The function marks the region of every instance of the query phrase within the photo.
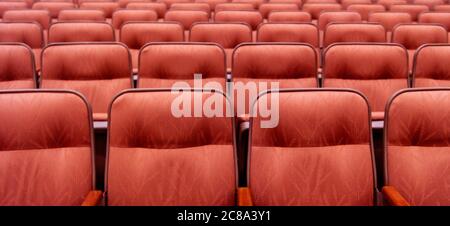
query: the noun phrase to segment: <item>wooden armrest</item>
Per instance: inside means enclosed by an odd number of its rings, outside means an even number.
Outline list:
[[[250,189],[247,187],[242,187],[238,188],[238,206],[253,206],[253,202],[252,201]]]
[[[89,192],[85,199],[81,205],[84,206],[94,206],[99,205],[101,200],[102,200],[102,196],[103,192],[101,191],[95,190],[91,190],[93,191],[89,191]]]
[[[382,193],[385,200],[392,206],[410,206],[410,204],[406,200],[399,192],[395,187],[391,186],[384,186],[382,189]]]

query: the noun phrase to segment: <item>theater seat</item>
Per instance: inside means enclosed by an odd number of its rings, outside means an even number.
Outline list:
[[[418,17],[419,14],[425,12],[429,11],[429,7],[425,5],[406,4],[395,4],[390,6],[390,11],[399,12],[405,12],[411,15],[411,17],[413,21],[417,21]]]
[[[426,13],[421,13],[419,16],[419,23],[426,23],[439,24],[443,25],[446,29],[448,32],[450,28],[450,12],[424,12]]]
[[[217,22],[228,22],[235,23],[233,22],[247,23],[251,27],[253,31],[256,31],[258,25],[262,23],[263,22],[263,18],[259,11],[253,10],[236,10],[234,11],[220,11],[215,13],[214,17],[214,21]]]
[[[118,40],[119,38],[119,33],[121,26],[127,22],[149,22],[156,21],[158,20],[158,16],[156,12],[152,10],[118,10],[113,13],[112,20],[112,24],[116,32],[117,38]]]
[[[113,13],[120,8],[118,3],[116,2],[81,2],[79,8],[82,9],[90,9],[99,10],[103,11],[106,18],[112,18]]]
[[[72,10],[64,10],[60,11],[58,18],[58,22],[62,22],[81,21],[98,22],[102,22],[106,21],[105,13],[101,10],[88,10],[90,9],[85,10],[81,9],[76,9]]]
[[[169,10],[165,15],[164,20],[166,21],[175,22],[179,22],[183,27],[185,31],[185,35],[187,38],[189,34],[189,30],[194,23],[199,22],[208,22],[209,20],[209,15],[208,13],[203,11],[183,10]]]
[[[209,4],[205,3],[175,3],[170,6],[170,10],[193,10],[204,11],[208,13],[209,16],[211,13],[211,9]]]
[[[18,43],[0,43],[0,90],[11,89],[28,89],[37,88],[35,67],[34,60],[34,56],[32,51],[29,47],[24,44]]]
[[[386,42],[386,32],[384,28],[381,24],[373,23],[330,23],[326,28],[324,34],[323,46],[326,47],[331,44],[339,42]]]
[[[109,24],[105,22],[59,22],[51,24],[49,31],[48,43],[63,42],[110,42],[115,41],[114,32],[113,27]]]
[[[80,94],[69,91],[57,90],[14,90],[14,91],[0,91],[0,121],[1,125],[0,130],[1,147],[0,156],[0,205],[13,206],[60,206],[81,205],[87,196],[90,196],[95,184],[93,169],[93,157],[94,147],[91,111],[85,99]],[[101,198],[101,192],[97,191],[97,198]]]
[[[32,7],[32,9],[44,10],[48,10],[52,19],[54,19],[58,18],[59,12],[63,10],[69,9],[73,9],[75,8],[75,4],[71,2],[52,2],[38,1],[40,2],[35,2]]]
[[[161,90],[145,89],[143,90],[130,90],[121,94],[114,99],[110,109],[108,151],[106,183],[107,205],[115,206],[138,205],[175,206],[183,205],[194,206],[227,206],[236,204],[236,192],[237,184],[236,163],[232,117],[208,117],[203,114],[196,117],[175,117],[172,110],[173,103],[183,99],[204,105],[213,99],[222,109],[219,113],[225,115],[226,110],[229,106],[229,102],[221,92],[197,91],[186,90],[182,92],[173,92],[169,89]],[[163,121],[165,126],[155,126]],[[186,106],[190,110],[192,106]]]
[[[385,124],[385,171],[385,185],[395,189],[406,202],[406,205],[423,206],[446,206],[450,205],[449,195],[450,171],[448,164],[450,157],[448,145],[450,139],[448,130],[450,126],[448,118],[450,106],[450,88],[437,88],[433,89],[418,89],[402,90],[392,97],[387,106],[387,112]],[[391,205],[397,205],[397,203],[390,202]]]
[[[75,90],[83,94],[92,106],[93,112],[93,117],[95,121],[103,121],[107,119],[107,108],[112,98],[121,91],[127,89],[132,88],[132,74],[131,57],[127,47],[121,43],[93,42],[91,43],[84,42],[80,43],[56,43],[48,45],[42,52],[41,88],[48,89],[70,89]]]
[[[255,10],[255,7],[250,3],[220,3],[215,6],[215,13],[217,13],[221,11],[243,11],[241,10],[247,11],[251,11]]]
[[[265,3],[265,0],[231,0],[232,3],[249,3],[253,5],[255,9],[258,9],[260,5]]]
[[[268,16],[268,22],[311,22],[312,18],[310,14],[306,12],[300,11],[272,11]]]
[[[167,88],[185,86],[194,87],[194,82],[195,74],[202,75],[202,86],[209,88],[213,88],[225,91],[226,73],[225,52],[222,47],[214,43],[196,43],[192,42],[170,43],[158,43],[152,42],[141,48],[139,57],[138,88]]]
[[[412,75],[413,80],[412,83],[413,87],[450,87],[450,66],[448,63],[448,59],[450,59],[450,44],[427,44],[420,47],[416,52],[414,57],[413,76]]]
[[[267,19],[268,15],[273,11],[287,10],[294,11],[298,11],[299,9],[299,8],[298,4],[292,3],[274,3],[268,2],[270,3],[265,3],[260,5],[259,8],[259,10],[264,19]]]
[[[9,2],[5,1],[7,2],[0,2],[0,18],[4,17],[3,16],[4,12],[11,10],[23,10],[28,8],[28,6],[26,2]]]
[[[150,42],[184,42],[184,30],[181,24],[174,22],[128,22],[123,25],[120,31],[120,36],[119,41],[127,45],[131,53],[133,66],[133,70],[137,73],[138,63],[139,50],[146,44]]]
[[[338,43],[329,46],[324,52],[323,85],[326,88],[349,88],[357,90],[367,96],[372,112],[372,120],[384,120],[384,111],[386,103],[390,96],[399,90],[408,87],[408,55],[406,49],[402,46],[398,44],[378,43]]]
[[[412,19],[411,15],[405,12],[374,12],[369,15],[369,22],[372,22],[379,23],[385,27],[386,31],[387,41],[389,42],[391,41],[392,31],[395,26],[399,24],[406,23],[412,23]]]
[[[335,2],[333,3],[306,3],[302,6],[302,10],[311,14],[313,20],[317,20],[322,11],[332,11],[341,10],[342,8],[343,7],[339,4]]]
[[[385,6],[378,4],[351,4],[353,5],[349,5],[347,8],[348,11],[354,11],[359,13],[360,14],[363,21],[368,21],[369,17],[370,14],[376,12],[382,12],[386,11],[386,10]]]
[[[356,12],[346,11],[325,11],[320,14],[318,21],[318,26],[321,31],[325,30],[326,26],[330,23],[335,22],[362,22],[362,19],[360,14]]]
[[[48,31],[49,27],[51,23],[51,17],[48,11],[46,10],[32,10],[29,9],[25,10],[10,10],[5,12],[3,16],[3,22],[35,22],[41,25],[42,29],[43,29],[44,43],[47,43]]]
[[[205,3],[209,5],[211,11],[215,11],[216,6],[220,4],[227,3],[228,3],[228,0],[194,0],[195,3]]]
[[[146,10],[154,10],[157,14],[159,19],[164,18],[165,14],[167,10],[167,5],[163,3],[153,2],[132,2],[128,4],[127,5],[126,9]]]
[[[248,184],[254,206],[324,206],[328,205],[337,206],[370,206],[376,203],[374,192],[376,185],[370,123],[370,113],[366,98],[361,94],[351,90],[340,90],[324,89],[302,90],[294,89],[261,93],[252,110],[257,111],[259,106],[271,106],[273,113],[275,108],[279,109],[278,114],[269,116],[258,114],[253,115],[250,130]],[[267,121],[272,120],[279,123],[275,127]]]

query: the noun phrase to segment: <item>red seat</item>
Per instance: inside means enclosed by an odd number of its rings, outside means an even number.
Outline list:
[[[55,89],[73,89],[83,94],[92,106],[95,121],[103,121],[107,119],[107,110],[111,99],[121,91],[127,89],[132,88],[132,74],[131,57],[127,47],[119,43],[95,42],[89,43],[84,42],[82,43],[56,43],[47,46],[42,52],[41,87]]]
[[[433,9],[433,7],[437,5],[441,5],[445,4],[444,0],[413,0],[413,4],[420,5],[426,5],[430,8],[428,9]]]
[[[450,44],[426,44],[419,48],[416,52],[414,57],[413,76],[413,82],[412,80],[413,87],[450,87],[450,68],[448,62],[450,55]]]
[[[208,16],[211,12],[211,9],[209,4],[205,3],[175,3],[170,6],[170,10],[193,10],[204,11],[208,13]]]
[[[134,9],[149,10],[153,10],[158,13],[158,18],[164,18],[164,16],[167,10],[167,5],[163,3],[151,2],[132,2],[128,4],[127,5],[126,9]]]
[[[198,117],[174,117],[171,105],[181,99],[189,98],[206,106],[208,100],[213,99],[222,106],[223,112],[229,107],[229,102],[221,92],[197,91],[186,90],[181,93],[167,90],[129,90],[116,97],[113,101],[110,109],[111,115],[110,119],[106,183],[107,205],[139,205],[176,206],[180,205],[199,206],[227,206],[236,204],[237,175],[236,170],[236,152],[234,144],[233,118],[227,117],[208,117],[203,114]],[[163,121],[165,126],[157,126]]]
[[[58,19],[59,12],[66,9],[74,9],[76,5],[71,2],[37,2],[33,4],[32,9],[47,10],[49,11],[51,17],[56,19],[57,17]]]
[[[172,4],[181,3],[190,3],[193,1],[191,0],[157,0],[157,2],[166,4],[168,7],[169,8],[170,8]]]
[[[39,23],[42,27],[42,29],[46,32],[49,28],[51,22],[51,18],[49,12],[46,10],[9,10],[4,13],[3,17],[3,21],[6,22],[31,22],[31,21]]]
[[[343,8],[344,9],[348,9],[349,6],[357,4],[372,4],[372,0],[341,0],[341,4]]]
[[[339,4],[335,3],[305,3],[302,8],[302,10],[311,14],[313,20],[314,18],[314,20],[318,19],[322,11],[341,10],[342,8],[343,7]]]
[[[2,62],[0,65],[0,90],[9,89],[28,89],[37,88],[35,66],[33,53],[29,47],[23,44],[15,43],[0,43],[0,62]]]
[[[89,9],[102,10],[104,13],[106,18],[112,18],[113,13],[120,8],[119,4],[116,2],[84,2],[82,3],[81,3],[79,8],[82,9]]]
[[[246,10],[236,10],[234,11],[220,11],[215,13],[215,17],[214,18],[215,22],[240,22],[247,23],[253,29],[251,30],[256,30],[259,24],[263,23],[263,18],[259,11],[253,10],[250,11]]]
[[[291,11],[295,11],[299,10],[299,8],[298,4],[292,3],[265,3],[260,5],[259,10],[262,16],[266,19],[271,12],[274,11],[287,10]]]
[[[250,11],[255,9],[254,5],[250,3],[220,3],[215,6],[215,11],[216,13],[222,11],[228,11],[245,10]]]
[[[284,90],[280,92],[275,91],[261,94],[254,107],[270,105],[279,109],[278,115],[270,115],[279,119],[276,128],[267,127],[267,116],[255,114],[250,128],[248,180],[254,206],[309,206],[313,205],[322,206],[328,205],[337,206],[368,206],[376,204],[375,193],[376,184],[368,102],[364,96],[354,91],[344,90],[312,89],[314,90]]]
[[[209,21],[209,15],[207,12],[203,11],[183,10],[169,10],[165,15],[164,19],[165,21],[178,22],[182,24],[185,30],[189,30],[194,23],[199,22],[205,22]]]
[[[28,90],[0,91],[0,121],[1,125],[0,130],[1,144],[0,161],[0,205],[5,206],[21,205],[42,206],[60,206],[81,205],[85,198],[94,188],[95,182],[93,170],[93,152],[94,147],[92,121],[90,114],[90,109],[84,97],[71,91]]]
[[[348,11],[354,11],[359,13],[360,14],[363,21],[367,21],[369,20],[369,16],[371,13],[378,12],[382,12],[386,11],[386,7],[380,4],[355,4],[353,5],[349,5],[347,8]]]
[[[205,3],[209,5],[211,10],[211,11],[215,11],[215,7],[220,4],[227,3],[228,3],[228,0],[196,0],[193,2],[198,3]]]
[[[324,37],[323,46],[326,47],[331,44],[339,42],[386,42],[386,33],[385,29],[381,24],[373,23],[330,23],[326,28],[324,33]]]
[[[255,9],[258,9],[260,5],[265,3],[265,0],[233,0],[230,2],[235,3],[249,3],[253,5]]]
[[[119,39],[118,35],[120,30],[121,26],[127,22],[146,22],[157,21],[158,17],[157,13],[153,10],[135,10],[126,9],[122,10],[118,10],[113,13],[112,20],[112,24],[116,32],[117,39]]]
[[[153,1],[151,0],[117,0],[118,4],[119,2],[119,7],[121,8],[125,8],[129,5],[127,4],[138,3],[148,3],[146,2],[150,3]]]
[[[342,11],[326,11],[321,13],[318,20],[318,24],[319,30],[323,31],[329,23],[336,22],[362,22],[362,19],[360,14],[356,12]]]
[[[49,31],[48,43],[61,42],[111,42],[115,41],[114,31],[113,27],[109,24],[105,22],[59,22],[51,24]]]
[[[447,30],[450,29],[450,12],[426,12],[420,14],[418,19],[419,23],[429,23],[440,24],[444,26]]]
[[[319,33],[318,28],[314,24],[308,23],[264,23],[259,26],[257,34],[257,42],[298,42],[307,43],[317,48],[319,47]]]
[[[392,5],[397,4],[406,4],[408,3],[407,0],[376,0],[377,4],[379,4],[384,5],[388,10]]]
[[[369,15],[369,22],[372,22],[379,23],[384,26],[386,30],[387,40],[389,42],[391,41],[392,31],[395,26],[402,23],[412,23],[412,19],[410,14],[403,12],[374,12]]]
[[[0,18],[2,18],[4,13],[5,12],[9,10],[18,10],[27,9],[28,7],[27,3],[25,2],[0,2]]]
[[[385,181],[386,185],[394,187],[405,199],[410,205],[421,206],[436,206],[441,205],[446,206],[450,205],[448,197],[450,192],[449,181],[450,169],[448,165],[450,158],[448,146],[450,138],[448,131],[450,126],[448,118],[450,106],[450,90],[446,88],[438,88],[434,89],[416,89],[404,90],[393,96],[387,106],[387,112],[385,126],[385,156],[384,160],[385,170]]]
[[[446,4],[448,5],[436,5],[433,7],[433,11],[440,12],[450,12],[450,5]]]
[[[413,21],[417,21],[418,17],[419,14],[425,12],[429,11],[429,10],[428,6],[424,5],[412,5],[404,4],[400,4],[398,5],[393,5],[390,7],[390,11],[399,12],[406,12],[411,15],[411,17]]]
[[[87,10],[78,9],[74,10],[63,10],[59,13],[58,20],[59,22],[80,21],[81,21],[102,22],[106,20],[105,13],[101,10]]]
[[[380,44],[370,43],[337,43],[329,46],[324,52],[323,87],[330,88],[350,88],[355,89],[363,93],[367,97],[371,107],[373,120],[383,120],[385,105],[390,96],[399,90],[408,87],[408,55],[406,49],[402,46],[398,44],[378,43]]]
[[[311,22],[312,18],[310,14],[306,12],[300,11],[273,11],[269,14],[268,18],[268,22]]]

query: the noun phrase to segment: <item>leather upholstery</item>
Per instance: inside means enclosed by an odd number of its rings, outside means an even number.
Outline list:
[[[235,22],[240,22],[247,23],[253,29],[251,30],[256,30],[259,24],[263,23],[263,18],[261,14],[257,11],[253,10],[238,10],[234,11],[220,11],[215,13],[215,19],[214,17],[215,22],[231,22],[231,23]]]
[[[151,10],[118,10],[113,13],[112,20],[112,24],[115,29],[120,29],[122,25],[126,23],[126,22],[147,21],[157,21],[158,17],[157,13],[155,11]]]
[[[326,28],[324,34],[324,38],[323,42],[324,48],[331,44],[339,42],[386,42],[386,32],[383,26],[379,24],[365,23],[330,23]]]
[[[247,24],[241,23],[196,23],[191,27],[189,41],[194,42],[211,42],[216,43],[222,46],[223,48],[232,49],[241,43],[246,42],[252,42],[252,35],[251,28]]]
[[[371,4],[372,2],[372,0],[341,0],[340,2],[343,7],[343,9],[348,9],[349,6],[353,4]]]
[[[259,10],[263,18],[267,19],[268,15],[273,11],[289,10],[292,11],[299,10],[299,6],[297,4],[293,3],[265,3],[260,5]]]
[[[222,4],[217,4],[215,7],[215,13],[217,13],[221,11],[247,11],[255,10],[255,7],[250,3],[220,3]]]
[[[414,60],[413,77],[413,87],[435,87],[437,86],[446,87],[450,86],[450,68],[447,60],[450,56],[450,45],[446,44],[429,44],[423,46],[417,50]]]
[[[418,17],[419,14],[425,12],[429,11],[429,10],[428,6],[424,5],[400,4],[395,4],[391,6],[390,7],[390,11],[402,12],[406,12],[410,14],[413,21],[417,21]]]
[[[369,15],[369,22],[374,22],[379,23],[385,27],[386,31],[391,32],[397,24],[406,23],[411,23],[412,19],[411,15],[405,12],[374,12]]]
[[[306,3],[302,6],[302,10],[307,12],[311,14],[313,20],[314,19],[318,19],[321,12],[324,11],[337,10],[341,10],[342,8],[343,7],[339,4],[335,3]]]
[[[113,13],[120,8],[118,3],[116,2],[84,2],[82,3],[81,3],[79,8],[82,9],[91,9],[102,10],[104,13],[106,18],[112,18]]]
[[[334,12],[322,12],[319,17],[318,22],[318,26],[320,30],[325,30],[326,26],[330,23],[335,22],[362,22],[362,19],[358,12],[342,11],[336,11]]]
[[[167,12],[166,13],[164,19],[166,21],[172,21],[178,22],[182,24],[185,30],[189,30],[192,25],[197,22],[205,22],[209,21],[209,16],[207,12],[201,11],[176,10],[171,10]]]
[[[79,9],[75,9],[77,10],[63,10],[59,13],[58,20],[59,21],[63,22],[72,21],[93,21],[102,22],[106,20],[105,13],[101,10],[94,10],[96,9],[91,10],[87,9],[88,10]]]
[[[0,18],[2,18],[4,13],[5,12],[11,10],[18,10],[27,9],[28,7],[26,2],[0,2]]]
[[[318,29],[314,24],[304,23],[264,23],[259,26],[257,34],[257,42],[299,42],[311,44],[312,46],[317,47],[319,46],[319,33]]]
[[[113,27],[109,24],[105,22],[60,22],[52,24],[49,30],[48,43],[59,42],[102,42],[115,41],[114,32]]]
[[[33,56],[31,49],[23,44],[13,43],[2,43],[0,46],[0,90],[9,89],[27,89],[36,88],[35,68]]]
[[[36,22],[40,24],[44,30],[48,30],[48,29],[50,25],[51,19],[49,12],[45,10],[12,10],[4,13],[3,17],[3,21],[6,22],[28,22],[32,21]]]
[[[215,7],[220,4],[227,3],[228,3],[228,0],[195,0],[195,3],[205,3],[209,5],[211,10],[211,11],[215,11]]]
[[[369,17],[370,14],[376,12],[382,12],[386,11],[386,7],[380,4],[355,4],[353,5],[349,5],[347,8],[348,11],[354,11],[359,13],[360,14],[363,21],[368,21]]]
[[[23,43],[27,45],[32,48],[42,48],[44,45],[43,34],[42,27],[38,23],[32,22],[6,22],[4,23],[0,23],[0,42],[18,42]]]
[[[447,33],[446,29],[442,25],[434,24],[400,24],[395,27],[392,33],[392,42],[402,44],[405,48],[410,49],[416,49],[422,45],[428,43],[448,43]]]
[[[429,23],[440,24],[444,26],[447,30],[450,28],[450,12],[429,12],[425,13],[421,13],[419,16],[419,23]]]
[[[170,6],[170,10],[198,10],[207,12],[209,14],[211,13],[211,9],[209,4],[205,3],[199,3],[195,2],[197,3],[175,3]]]
[[[130,2],[132,3],[127,4],[127,9],[133,9],[150,10],[154,10],[156,13],[157,11],[158,18],[164,18],[164,16],[167,10],[167,5],[163,3],[159,2]]]
[[[46,2],[38,1],[40,2],[35,2],[32,7],[32,9],[47,10],[49,11],[51,17],[54,18],[58,18],[59,12],[66,9],[74,9],[75,7],[75,5],[71,2]]]
[[[311,22],[312,18],[310,14],[306,12],[298,11],[273,11],[275,12],[271,12],[268,16],[268,22]]]

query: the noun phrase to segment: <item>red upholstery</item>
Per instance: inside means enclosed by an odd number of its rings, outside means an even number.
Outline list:
[[[0,92],[0,138],[0,205],[80,205],[89,191],[93,189],[94,184],[93,177],[93,147],[90,111],[86,102],[80,95],[67,91],[33,91],[6,91]]]
[[[442,25],[434,24],[400,24],[395,27],[392,33],[392,42],[402,44],[405,48],[410,49],[416,49],[423,44],[430,43],[447,43],[447,33],[446,29]]]
[[[402,12],[374,12],[369,15],[369,22],[374,22],[379,23],[385,27],[386,31],[390,32],[391,31],[392,31],[395,26],[401,23],[411,23],[412,21],[412,17],[408,13]]]
[[[138,61],[139,51],[146,43],[153,42],[180,42],[184,41],[184,31],[182,25],[178,23],[174,22],[130,22],[123,25],[120,31],[120,38],[119,40],[130,48],[132,58],[133,68],[136,69],[138,68]]]
[[[324,34],[324,39],[323,43],[324,47],[326,47],[331,44],[339,42],[386,42],[386,33],[385,29],[382,25],[373,23],[330,23],[326,28]]]
[[[49,12],[46,10],[11,10],[6,12],[5,12],[3,16],[3,21],[6,22],[32,22],[30,21],[36,22],[40,24],[44,30],[48,30],[50,24],[51,18]]]
[[[318,20],[318,26],[320,30],[325,30],[326,27],[329,23],[334,22],[362,22],[362,19],[360,14],[356,12],[344,11],[338,11],[330,12],[332,11],[327,11],[321,13]]]
[[[413,77],[413,87],[450,87],[450,65],[448,64],[448,60],[450,56],[450,45],[446,44],[428,44],[421,47],[417,50],[414,58]]]
[[[433,7],[433,10],[437,12],[450,12],[450,5],[446,4],[448,5],[437,5]]]
[[[374,12],[381,12],[386,11],[386,7],[380,4],[355,4],[353,5],[349,5],[347,8],[348,11],[353,11],[358,12],[361,16],[362,20],[366,21],[369,19],[369,15]]]
[[[80,4],[80,9],[89,9],[102,10],[104,13],[106,18],[112,18],[113,13],[120,8],[119,4],[116,2],[84,2]]]
[[[226,117],[175,117],[171,111],[172,103],[182,98],[194,98],[190,101],[203,101],[205,105],[212,98],[222,104],[224,113],[229,104],[221,92],[198,92],[184,91],[183,94],[169,91],[135,90],[126,92],[115,99],[111,107],[107,167],[107,180],[105,189],[107,193],[107,205],[234,205],[236,192],[236,178],[235,151],[233,147],[233,135],[232,118]],[[163,121],[166,126],[160,127],[155,125]]]
[[[42,27],[38,23],[32,22],[7,22],[3,23],[0,23],[0,42],[18,42],[26,44],[32,48],[42,48],[44,45],[43,34]]]
[[[237,10],[235,11],[222,11],[216,12],[214,16],[214,20],[217,22],[240,22],[247,23],[253,29],[251,30],[256,30],[259,24],[263,23],[263,18],[261,14],[257,11],[253,10],[249,11],[250,10]]]
[[[105,22],[60,22],[56,23],[53,23],[50,28],[48,34],[49,32],[48,43],[59,42],[84,42],[115,41],[114,32],[113,27],[109,24]]]
[[[153,21],[157,21],[158,17],[157,13],[155,11],[151,10],[118,10],[113,13],[112,20],[112,24],[115,29],[120,29],[122,25],[126,23],[127,22],[139,22],[146,21],[148,22]]]
[[[71,2],[42,2],[40,1],[33,4],[32,9],[47,10],[49,11],[51,17],[54,18],[58,18],[59,12],[66,9],[74,9],[76,5]]]
[[[151,2],[132,2],[127,5],[127,9],[140,9],[145,10],[145,9],[149,10],[153,10],[157,12],[158,16],[158,18],[164,18],[164,16],[167,10],[167,5],[163,3]]]
[[[426,5],[430,8],[428,9],[433,9],[434,6],[438,5],[445,4],[444,0],[413,0],[413,3],[419,5]]]
[[[347,8],[351,5],[358,4],[370,4],[373,2],[370,0],[341,0],[340,2],[344,10],[345,9],[349,9]]]
[[[189,3],[193,1],[191,0],[155,0],[158,2],[166,4],[168,7],[169,8],[170,8],[172,4],[179,3]]]
[[[273,11],[269,14],[268,19],[268,21],[271,22],[311,22],[312,18],[310,14],[306,12],[300,11]]]
[[[450,29],[450,12],[424,12],[426,13],[421,13],[419,16],[419,23],[431,23],[440,24],[444,26],[447,30]]]
[[[276,100],[279,106],[279,122],[276,128],[261,128],[261,122],[268,119],[259,115],[252,119],[250,126],[249,183],[254,205],[258,206],[275,205],[374,205],[374,172],[368,104],[364,97],[354,91],[342,90],[317,90],[286,91],[276,94],[266,94],[261,96],[256,103],[261,106],[268,102],[273,108]]]
[[[77,90],[85,96],[93,108],[94,120],[105,120],[108,106],[112,98],[121,91],[132,87],[131,77],[132,75],[131,58],[128,50],[125,45],[118,43],[96,42],[98,43],[59,43],[48,45],[42,52],[41,85],[42,88],[60,88]]]
[[[450,106],[450,90],[446,88],[441,88],[437,89],[426,89],[404,90],[396,95],[390,102],[387,109],[387,119],[385,123],[385,130],[388,132],[385,135],[385,183],[390,186],[394,186],[407,201],[412,205],[442,205],[446,206],[450,205],[450,201],[447,197],[450,195],[450,187],[446,185],[450,184],[450,170],[448,163],[450,156],[448,150],[450,139],[448,128],[450,127],[448,118]]]
[[[125,8],[129,5],[127,4],[138,3],[143,3],[152,2],[152,0],[117,0],[117,1],[119,4],[120,8]],[[81,0],[77,0],[79,1]]]
[[[193,2],[198,3],[205,3],[209,5],[211,11],[215,11],[215,7],[220,4],[227,3],[228,3],[228,0],[196,0]]]
[[[232,3],[249,3],[253,5],[255,9],[258,9],[261,4],[265,3],[265,0],[231,0]]]
[[[406,4],[408,3],[407,0],[376,0],[377,4],[379,4],[384,5],[388,10],[392,5],[399,4]]]
[[[225,87],[226,66],[225,61],[225,51],[219,46],[212,43],[150,43],[141,49],[139,57],[139,65],[138,88],[171,88],[177,82],[184,82],[188,84],[192,87],[194,80],[194,74],[202,74],[203,87],[209,82],[215,82]],[[207,87],[210,88],[218,88],[216,87]],[[195,55],[191,54],[195,51]]]
[[[371,108],[374,120],[378,120],[383,119],[383,114],[388,98],[398,90],[408,87],[408,58],[407,51],[401,46],[396,44],[344,43],[330,45],[325,51],[324,54],[323,87],[350,88],[361,91],[368,98]]]
[[[204,11],[208,13],[209,14],[211,13],[211,9],[209,4],[205,3],[175,3],[170,6],[170,10],[195,10]]]
[[[311,44],[312,46],[317,47],[319,46],[319,33],[318,29],[315,25],[307,23],[264,23],[259,26],[257,34],[257,42],[299,42]]]
[[[260,5],[259,10],[263,18],[267,18],[269,14],[273,11],[287,10],[291,10],[294,11],[299,10],[299,8],[298,4],[292,3],[265,3]]]
[[[63,10],[59,13],[58,20],[59,21],[63,22],[72,21],[94,21],[101,22],[106,20],[104,12],[101,10],[87,10],[77,9],[75,10]]]
[[[13,43],[0,43],[0,90],[9,89],[16,89],[25,88],[29,89],[38,87],[36,84],[34,58],[33,53],[30,48],[23,44]]]
[[[419,14],[425,12],[429,11],[429,10],[428,6],[424,5],[417,5],[399,4],[400,5],[395,4],[390,7],[390,11],[401,12],[406,12],[411,15],[411,17],[413,21],[417,21],[418,17]]]
[[[339,10],[343,9],[341,8],[343,7],[339,4],[335,3],[307,3],[303,5],[302,10],[307,12],[310,13],[313,19],[318,19],[322,11]]]
[[[247,10],[247,11],[251,10],[255,10],[255,7],[250,3],[220,3],[222,4],[217,4],[215,7],[215,11],[216,13],[222,11],[230,11],[243,10]]]
[[[209,14],[206,12],[202,11],[198,11],[178,10],[171,10],[166,13],[164,19],[166,21],[172,21],[178,22],[182,24],[185,30],[189,30],[192,25],[197,22],[205,22],[209,21]]]
[[[27,9],[28,7],[27,3],[25,2],[0,2],[0,18],[2,18],[4,13],[5,12],[9,10],[16,10]]]

